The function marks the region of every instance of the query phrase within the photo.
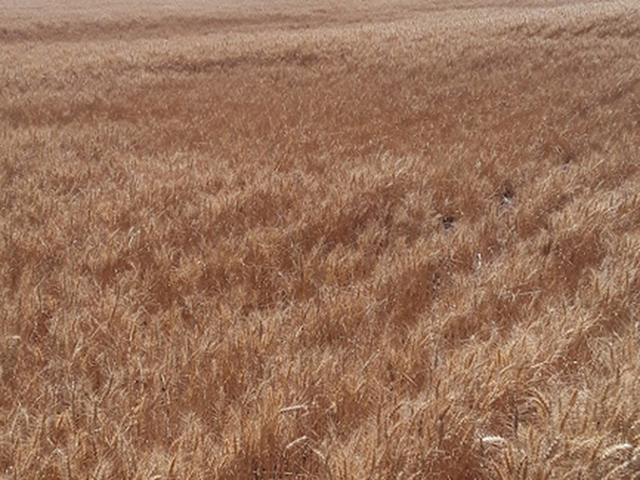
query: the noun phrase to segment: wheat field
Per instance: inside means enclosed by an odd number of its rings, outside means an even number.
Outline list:
[[[6,0],[0,18],[0,479],[640,479],[640,8],[636,1],[517,0],[320,0],[137,2]]]

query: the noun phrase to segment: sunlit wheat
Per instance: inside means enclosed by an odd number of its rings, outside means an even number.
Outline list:
[[[158,478],[281,479],[439,478],[628,479],[638,475],[640,460],[639,357],[640,253],[640,15],[635,1],[509,0],[238,1],[114,2],[97,7],[86,1],[9,0],[0,17],[0,479]]]

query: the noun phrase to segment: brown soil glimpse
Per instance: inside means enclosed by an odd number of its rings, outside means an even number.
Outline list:
[[[473,0],[257,1],[124,2],[13,0],[3,3],[0,27],[0,479],[640,479],[640,10],[636,1]]]

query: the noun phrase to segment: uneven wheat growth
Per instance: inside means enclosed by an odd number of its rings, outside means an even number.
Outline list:
[[[81,0],[46,6],[28,0],[3,7],[0,36],[0,477],[8,479],[160,478],[283,479],[439,478],[628,479],[640,477],[640,15],[636,2],[478,1],[310,2],[196,3],[170,8],[151,1],[103,7]]]

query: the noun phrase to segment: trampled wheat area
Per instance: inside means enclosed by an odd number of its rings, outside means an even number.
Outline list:
[[[608,2],[407,1],[358,3],[305,2],[200,4],[170,9],[153,2],[105,7],[83,0],[29,10],[30,0],[4,8],[0,34],[0,478],[409,479],[628,479],[640,477],[640,16],[636,0]]]

